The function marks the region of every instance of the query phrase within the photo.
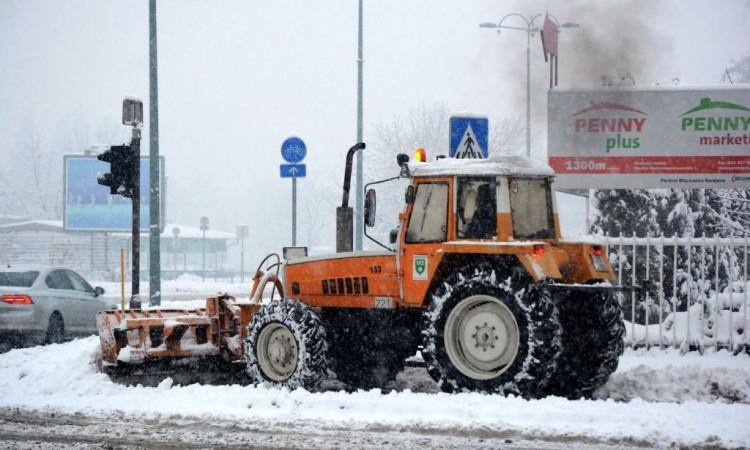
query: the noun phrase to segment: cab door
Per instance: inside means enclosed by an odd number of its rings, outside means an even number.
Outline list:
[[[449,234],[453,228],[453,217],[451,210],[453,191],[452,178],[427,178],[416,181],[414,200],[407,208],[400,240],[400,271],[403,289],[403,302],[408,305],[421,305],[426,294],[440,258],[438,252],[444,242],[450,238]]]

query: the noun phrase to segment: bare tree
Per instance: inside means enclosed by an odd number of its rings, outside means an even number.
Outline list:
[[[410,109],[406,115],[375,125],[372,139],[365,153],[365,183],[397,176],[399,172],[396,161],[397,154],[402,153],[409,155],[418,147],[425,148],[430,159],[442,154],[447,156],[449,149],[449,123],[450,113],[444,105],[423,105]],[[381,243],[386,242],[388,231],[397,225],[397,214],[403,207],[403,195],[404,183],[395,181],[377,186],[378,197],[376,227],[371,232]],[[522,145],[525,129],[521,123],[520,117],[507,117],[494,120],[490,119],[489,152],[491,156],[504,154],[519,155],[523,152]]]
[[[429,155],[436,156],[442,154],[447,155],[449,148],[449,122],[450,114],[444,105],[422,105],[410,110],[405,117],[396,117],[388,122],[377,124],[374,131],[373,141],[365,155],[367,159],[366,173],[374,179],[396,173],[396,155],[400,153],[410,154],[418,147],[424,147]],[[489,141],[489,155],[520,154],[524,128],[519,117],[506,117],[490,121],[491,127]]]
[[[747,54],[737,59],[733,60],[730,66],[725,71],[722,80],[731,84],[744,83],[750,83],[750,54]]]
[[[45,149],[41,135],[31,119],[26,119],[22,123],[16,137],[16,147],[10,159],[10,170],[5,172],[5,185],[7,190],[13,198],[14,212],[35,217],[48,218],[60,218],[62,210],[62,151],[52,151]]]

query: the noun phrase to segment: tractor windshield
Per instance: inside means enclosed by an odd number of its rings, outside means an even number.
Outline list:
[[[549,179],[530,179],[512,178],[510,182],[510,203],[512,215],[513,237],[517,239],[554,239],[554,231],[552,213],[552,203]]]

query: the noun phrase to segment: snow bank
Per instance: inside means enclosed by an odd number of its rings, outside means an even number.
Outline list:
[[[748,303],[750,299],[750,282],[733,283],[733,292],[727,290],[717,295],[713,295],[702,302],[698,301],[691,305],[688,311],[674,312],[665,315],[662,323],[643,325],[626,322],[626,342],[632,345],[671,345],[686,349],[690,346],[702,348],[715,346],[719,344],[726,346],[731,342],[734,349],[738,349],[742,344],[750,344],[746,331],[750,322],[747,313]],[[625,308],[630,303],[630,299],[626,299]],[[664,303],[670,303],[665,298]]]
[[[406,391],[383,394],[378,390],[350,394],[338,391],[315,393],[299,390],[293,392],[249,386],[174,385],[170,379],[153,388],[124,386],[112,383],[107,376],[97,373],[93,358],[98,348],[98,338],[91,337],[64,344],[13,350],[0,356],[0,408],[19,407],[112,415],[125,414],[156,417],[193,416],[208,420],[212,417],[247,422],[264,419],[285,423],[308,422],[336,425],[354,429],[422,429],[431,433],[458,430],[480,433],[489,430],[498,432],[511,431],[533,437],[585,437],[611,443],[645,442],[651,445],[701,445],[750,446],[750,430],[747,426],[750,370],[750,357],[722,352],[680,355],[677,351],[627,351],[617,372],[610,382],[597,392],[598,400],[569,401],[559,397],[528,401],[520,398],[478,394],[449,394]],[[409,369],[416,376],[406,384],[414,389],[429,384],[424,369]]]
[[[609,380],[606,385],[596,391],[594,397],[598,399],[611,399],[619,401],[629,401],[639,399],[646,401],[683,403],[696,401],[750,404],[750,360],[746,354],[734,356],[726,350],[716,352],[709,350],[703,355],[693,352],[682,355],[677,349],[653,350],[648,351],[644,349],[634,350],[629,349],[619,365],[619,369]]]

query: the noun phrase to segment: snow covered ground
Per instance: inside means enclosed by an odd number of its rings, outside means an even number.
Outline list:
[[[378,390],[348,393],[335,389],[314,393],[301,390],[291,392],[260,387],[236,385],[175,385],[169,377],[157,387],[127,386],[112,382],[107,376],[97,372],[94,361],[98,346],[98,337],[90,337],[62,344],[19,349],[0,355],[0,413],[31,411],[94,416],[117,422],[132,420],[182,420],[285,424],[291,427],[338,428],[350,430],[474,436],[493,435],[543,442],[568,446],[567,442],[582,442],[610,446],[708,446],[737,447],[750,446],[750,357],[746,354],[733,355],[725,351],[681,354],[675,350],[627,350],[618,370],[607,384],[596,393],[596,399],[571,401],[556,397],[529,401],[518,398],[493,395],[438,393],[423,368],[411,367],[400,374],[395,390],[385,394]]]
[[[149,432],[176,443],[193,439],[194,447],[214,442],[216,431],[201,428],[209,421],[221,429],[222,439],[237,432],[237,443],[248,444],[240,438],[257,439],[286,435],[286,440],[272,442],[281,447],[379,447],[410,446],[457,448],[475,446],[491,448],[512,442],[514,448],[609,447],[663,447],[667,446],[750,447],[750,355],[709,349],[702,355],[696,352],[682,354],[676,349],[626,350],[618,369],[606,385],[596,392],[593,400],[570,401],[559,397],[534,400],[479,394],[447,394],[440,392],[422,367],[409,367],[403,371],[390,392],[374,391],[346,393],[335,379],[325,382],[323,392],[285,391],[237,384],[229,385],[193,384],[180,386],[169,377],[156,387],[125,386],[97,372],[95,360],[99,344],[97,336],[61,344],[11,350],[0,357],[0,446],[13,444],[42,432],[88,436],[86,442],[100,442],[121,424],[136,423],[148,427],[161,425],[130,442],[131,446],[159,448],[158,440],[150,446]],[[164,293],[245,292],[249,285],[212,283],[181,279],[174,286],[163,282]],[[204,306],[204,300],[163,301],[163,307],[195,308]],[[196,424],[187,435],[173,430],[176,422]],[[133,434],[125,425],[116,433]],[[38,428],[28,428],[29,422],[43,424]],[[119,287],[110,287],[109,292],[119,292]]]

